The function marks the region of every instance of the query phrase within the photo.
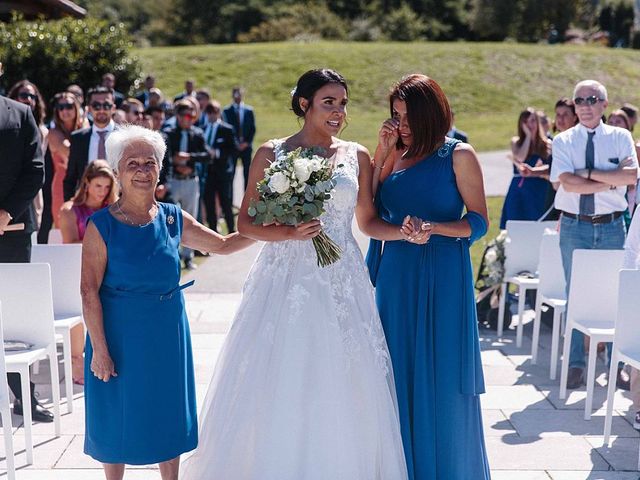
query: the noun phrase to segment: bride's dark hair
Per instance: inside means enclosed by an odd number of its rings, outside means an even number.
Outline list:
[[[328,69],[314,69],[306,72],[299,78],[291,99],[291,106],[294,113],[299,117],[304,118],[306,113],[300,106],[300,98],[306,99],[311,106],[315,94],[319,89],[328,84],[334,83],[343,86],[348,94],[348,86],[343,76],[334,70]]]

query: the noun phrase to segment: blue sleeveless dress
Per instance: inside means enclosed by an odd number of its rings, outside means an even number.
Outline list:
[[[410,480],[485,480],[490,478],[483,432],[479,394],[484,393],[484,382],[481,364],[468,238],[453,238],[433,235],[425,246],[402,241],[383,242],[372,240],[367,259],[372,281],[376,287],[376,298],[393,365],[399,408],[402,435]],[[452,161],[452,153],[458,141],[447,138],[443,147],[412,167],[392,173],[380,187],[378,201],[381,217],[390,223],[401,225],[406,214],[437,222],[457,221],[461,218],[464,205],[456,184]]]
[[[545,213],[546,199],[548,190],[550,186],[550,182],[544,178],[530,177],[522,177],[514,164],[513,169],[514,175],[511,182],[504,203],[500,223],[500,229],[505,229],[507,220],[528,220],[532,221],[537,220]],[[539,160],[542,160],[544,164],[549,164],[551,159],[545,159],[537,154],[532,154],[524,162],[533,168]]]
[[[90,365],[93,351],[88,337],[86,342],[85,375],[86,432],[84,452],[102,463],[151,464],[169,460],[197,446],[197,425],[195,388],[189,328],[182,292],[179,286],[180,264],[178,249],[182,232],[182,212],[176,205],[159,203],[159,213],[151,224],[141,227],[127,225],[115,219],[108,208],[96,212],[90,218],[97,228],[107,247],[107,263],[100,294],[107,345],[118,376],[104,383],[91,374]]]

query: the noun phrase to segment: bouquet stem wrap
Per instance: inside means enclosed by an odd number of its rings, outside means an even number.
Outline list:
[[[325,267],[335,262],[340,258],[341,250],[339,246],[322,230],[321,233],[312,239],[313,244],[316,251],[317,261],[318,266]]]

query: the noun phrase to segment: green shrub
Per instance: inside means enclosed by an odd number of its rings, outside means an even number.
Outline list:
[[[140,74],[140,67],[136,57],[129,56],[131,41],[122,24],[115,26],[104,21],[92,19],[78,20],[69,18],[53,21],[25,21],[17,16],[12,23],[0,23],[0,61],[3,65],[5,73],[0,79],[0,86],[8,90],[14,83],[22,79],[28,79],[37,85],[45,99],[51,98],[55,93],[65,90],[69,84],[75,83],[86,89],[98,85],[104,72],[113,72],[116,77],[116,88],[126,93],[137,86]]]
[[[247,34],[238,34],[238,41],[243,43],[252,42],[278,41],[315,37],[325,39],[345,39],[347,35],[347,26],[345,21],[329,10],[325,4],[298,4],[272,8],[265,11],[267,19],[258,25],[251,28]]]
[[[423,39],[427,29],[427,25],[419,18],[414,10],[404,2],[400,7],[390,12],[382,21],[382,33],[389,39],[395,41],[413,41]]]

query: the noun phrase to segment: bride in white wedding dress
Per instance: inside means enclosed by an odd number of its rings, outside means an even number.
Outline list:
[[[290,137],[265,143],[255,154],[239,219],[239,229],[243,235],[267,242],[252,268],[244,288],[243,297],[215,369],[201,413],[198,449],[182,463],[182,480],[406,480],[407,474],[401,439],[391,363],[366,267],[351,230],[354,210],[360,227],[369,236],[385,240],[407,239],[413,232],[408,221],[402,226],[387,224],[378,218],[373,205],[371,189],[372,168],[367,150],[355,143],[348,143],[335,138],[345,121],[348,87],[342,76],[332,70],[310,70],[299,79],[292,97],[292,110],[305,121],[302,130]],[[297,147],[323,147],[334,162],[335,191],[322,218],[322,228],[342,249],[341,259],[326,268],[318,267],[311,239],[320,232],[318,220],[298,226],[253,225],[247,211],[251,198],[258,199],[255,183],[263,178],[265,167],[276,157]]]

